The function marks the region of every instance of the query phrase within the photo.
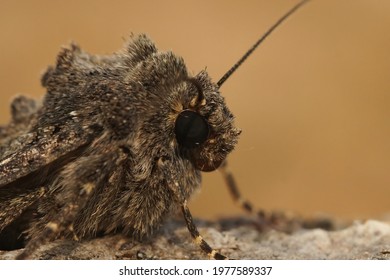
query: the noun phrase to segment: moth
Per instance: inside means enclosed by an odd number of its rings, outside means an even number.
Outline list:
[[[236,146],[240,130],[234,126],[234,118],[220,92],[220,87],[243,62],[278,25],[304,4],[308,0],[300,2],[271,27],[241,59],[215,84],[205,70],[190,77],[183,59],[170,52],[159,52],[152,41],[145,35],[134,36],[120,52],[106,56],[89,55],[73,43],[58,54],[56,65],[47,69],[41,81],[47,92],[42,102],[24,97],[18,97],[11,103],[12,119],[8,125],[0,128],[0,244],[2,249],[24,247],[23,252],[16,258],[23,259],[29,258],[39,246],[57,238],[73,238],[77,240],[102,234],[121,232],[136,239],[151,235],[175,209],[181,208],[188,229],[195,242],[210,258],[225,259],[224,255],[211,248],[198,232],[186,202],[200,185],[202,171],[207,172],[220,168],[234,198],[248,211],[252,211],[251,205],[242,199],[231,174],[227,168],[226,157]]]

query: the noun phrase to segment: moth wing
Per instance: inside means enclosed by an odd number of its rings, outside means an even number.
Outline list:
[[[44,176],[48,176],[65,164],[71,161],[86,148],[85,147],[98,135],[98,132],[88,129],[81,128],[76,130],[70,130],[65,127],[53,128],[53,131],[38,132],[28,143],[24,143],[19,149],[14,152],[3,157],[0,162],[0,189],[13,182],[26,176],[30,176],[25,179],[31,182],[26,182],[32,187],[39,181],[45,180]]]

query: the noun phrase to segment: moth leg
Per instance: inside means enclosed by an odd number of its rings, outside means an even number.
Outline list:
[[[219,260],[229,259],[227,257],[219,253],[210,246],[203,238],[200,234],[195,224],[191,213],[187,205],[187,200],[183,191],[183,188],[176,179],[178,175],[173,173],[175,169],[171,166],[170,162],[167,158],[161,157],[158,162],[158,163],[167,181],[168,186],[173,193],[175,200],[181,205],[181,209],[188,229],[190,234],[196,245],[198,245],[201,249],[204,252],[211,258]]]
[[[253,214],[257,215],[259,224],[258,225],[261,230],[266,226],[270,224],[270,220],[272,220],[272,217],[267,217],[266,213],[262,210],[257,211],[256,213],[251,203],[247,200],[242,197],[237,184],[232,173],[228,167],[227,160],[225,160],[219,168],[220,173],[221,172],[227,186],[234,202],[245,211],[250,214],[253,215]]]
[[[219,168],[220,173],[221,172],[226,184],[235,203],[237,203],[239,207],[240,207],[250,214],[253,214],[254,210],[252,204],[247,200],[242,197],[237,184],[232,173],[229,169],[227,165],[227,160],[225,160],[221,165]]]
[[[198,245],[201,249],[203,251],[211,258],[213,258],[217,260],[224,260],[228,259],[227,257],[221,254],[212,248],[203,238],[200,234],[194,222],[190,211],[187,205],[187,200],[184,200],[184,201],[181,206],[182,212],[188,229],[196,245]]]

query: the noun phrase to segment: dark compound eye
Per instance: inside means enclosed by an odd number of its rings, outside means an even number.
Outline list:
[[[189,148],[193,148],[201,144],[206,141],[209,135],[209,126],[207,122],[201,115],[196,112],[189,110],[183,110],[178,116],[176,120],[175,127],[175,132],[178,143],[184,147]]]

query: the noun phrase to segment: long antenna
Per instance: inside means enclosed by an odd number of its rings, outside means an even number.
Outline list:
[[[303,0],[297,4],[292,8],[283,16],[272,26],[269,28],[267,32],[263,34],[259,40],[244,54],[239,61],[224,74],[217,83],[218,88],[220,88],[225,81],[238,69],[241,65],[254,51],[277,27],[296,11],[302,6],[310,0]]]

